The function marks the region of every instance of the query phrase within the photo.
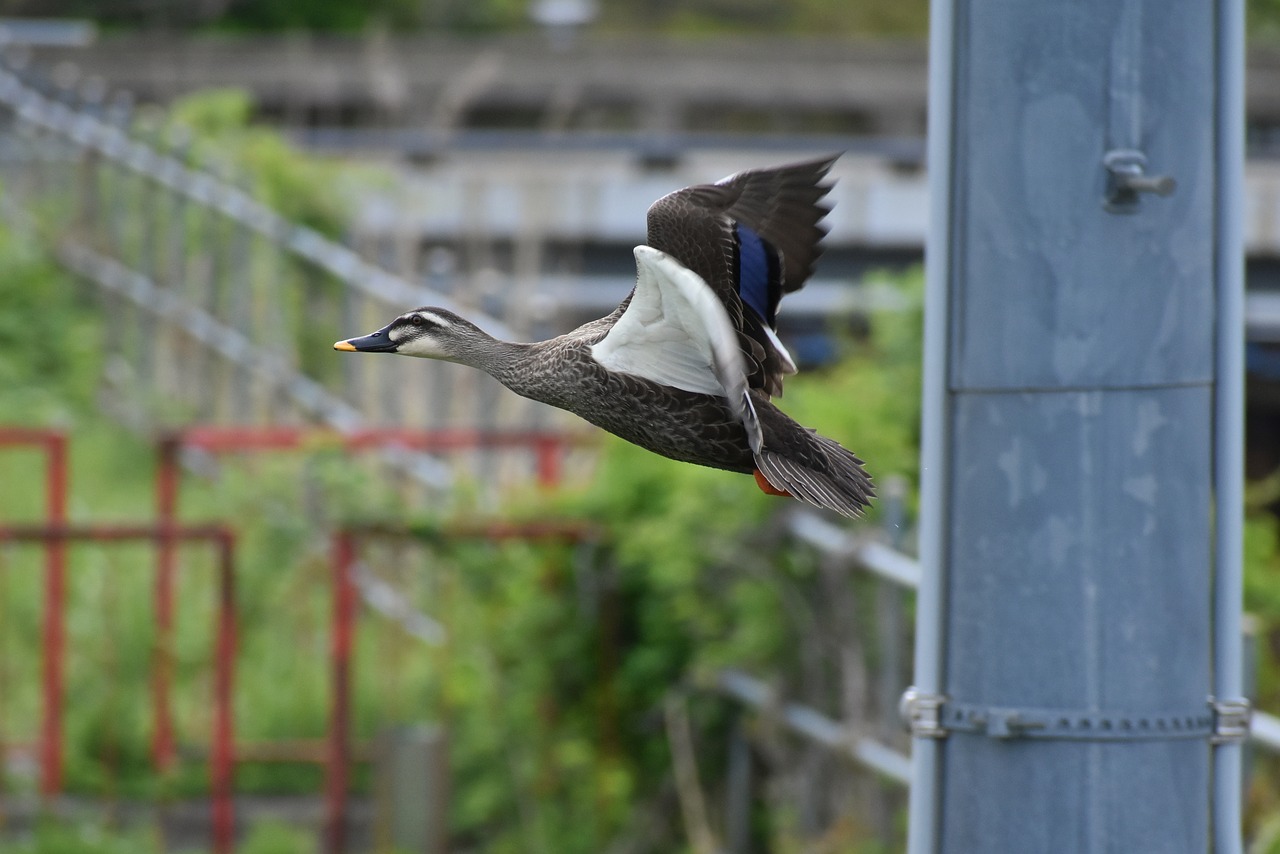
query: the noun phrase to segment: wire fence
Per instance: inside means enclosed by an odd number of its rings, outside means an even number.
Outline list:
[[[0,171],[4,216],[22,222],[67,268],[94,285],[105,317],[103,404],[116,415],[146,432],[191,423],[291,424],[318,423],[344,430],[365,426],[492,431],[517,424],[525,428],[559,423],[547,407],[502,393],[495,381],[475,371],[439,362],[342,357],[332,352],[332,341],[373,330],[407,309],[428,303],[467,313],[494,335],[511,337],[509,325],[374,265],[349,248],[272,211],[215,165],[195,163],[182,134],[163,135],[135,118],[129,97],[106,98],[102,86],[59,85],[0,53]],[[444,485],[451,472],[423,453],[397,460],[426,484]]]

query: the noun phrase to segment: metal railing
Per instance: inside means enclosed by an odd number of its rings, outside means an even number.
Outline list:
[[[910,773],[909,736],[901,721],[899,702],[908,684],[911,655],[911,599],[919,578],[918,562],[897,548],[904,542],[905,482],[889,476],[881,486],[883,530],[845,528],[812,511],[798,510],[786,516],[780,542],[771,542],[770,554],[790,554],[808,568],[793,579],[783,570],[769,578],[794,622],[795,660],[782,670],[752,673],[744,666],[725,667],[696,679],[691,688],[729,701],[738,710],[736,723],[730,727],[723,805],[723,845],[716,841],[704,802],[696,786],[697,775],[686,732],[687,714],[667,720],[680,799],[688,835],[697,850],[747,851],[753,800],[763,788],[752,782],[758,775],[767,777],[770,801],[793,817],[802,836],[818,837],[835,831],[838,820],[851,821],[889,848],[902,841],[898,818],[905,808]],[[668,701],[681,707],[679,692]],[[757,757],[767,757],[763,771]]]
[[[919,587],[921,572],[918,560],[881,542],[861,536],[837,525],[816,514],[802,511],[791,516],[790,529],[794,536],[826,554],[849,561],[851,565],[886,582],[913,591]],[[1280,754],[1280,717],[1254,708],[1250,714],[1249,743],[1269,753]],[[801,727],[789,722],[796,731],[819,743],[833,742],[834,749],[844,750],[849,748],[848,732],[834,722],[827,720],[815,726]],[[728,691],[755,708],[767,709],[776,705],[762,682],[752,688],[742,688],[738,677],[731,677],[740,690]],[[806,720],[813,720],[814,711],[805,709]],[[890,779],[899,779],[894,773],[882,771]],[[833,740],[832,733],[842,733],[840,740]],[[873,761],[866,765],[877,771]],[[904,785],[910,782],[906,779],[900,779]],[[727,670],[722,678],[730,678]]]
[[[0,57],[0,209],[46,244],[60,263],[96,288],[106,317],[103,396],[110,409],[146,431],[193,422],[278,424],[321,423],[344,431],[377,424],[420,429],[462,428],[483,430],[549,424],[551,409],[500,392],[496,382],[478,372],[439,362],[343,358],[330,350],[332,340],[369,331],[409,308],[428,303],[466,313],[496,336],[513,337],[505,322],[384,270],[310,227],[287,220],[223,175],[220,166],[195,164],[181,133],[162,131],[158,122],[134,122],[127,97],[107,101],[100,87],[55,86]],[[401,454],[397,462],[424,483],[438,486],[449,482],[449,470],[425,454]]]

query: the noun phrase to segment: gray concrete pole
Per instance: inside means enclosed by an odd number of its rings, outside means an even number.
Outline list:
[[[1210,702],[1209,695],[1240,683],[1214,672],[1239,665],[1212,614],[1238,609],[1238,584],[1231,583],[1231,517],[1214,532],[1214,500],[1230,501],[1238,486],[1222,456],[1239,424],[1219,381],[1235,365],[1230,314],[1240,280],[1223,254],[1240,250],[1223,207],[1238,203],[1228,123],[1241,121],[1230,72],[1240,40],[1218,30],[1239,16],[1193,0],[1084,0],[1070,5],[987,0],[934,0],[931,65],[930,175],[934,209],[928,267],[921,547],[924,576],[919,612],[911,852],[1203,852],[1210,844],[1211,738],[1238,730],[1234,709]],[[1217,848],[1229,852],[1238,828],[1222,826],[1233,807],[1218,805]]]

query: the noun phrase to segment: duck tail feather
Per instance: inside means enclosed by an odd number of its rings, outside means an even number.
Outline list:
[[[807,465],[766,448],[759,450],[755,456],[756,465],[771,485],[813,505],[830,510],[851,518],[859,516],[875,495],[872,479],[863,468],[861,460],[836,442],[820,435],[815,435],[823,453],[822,463],[818,465]]]

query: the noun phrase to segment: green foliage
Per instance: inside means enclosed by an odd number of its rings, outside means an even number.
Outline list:
[[[253,105],[249,94],[237,89],[207,90],[181,98],[170,107],[159,134],[170,139],[188,138],[191,160],[248,189],[254,198],[289,221],[308,227],[335,241],[347,232],[353,190],[389,185],[391,177],[377,167],[357,167],[302,152],[276,131],[253,122]],[[338,382],[341,364],[332,357],[331,342],[340,336],[344,305],[344,284],[327,271],[290,256],[283,256],[265,240],[249,237],[226,220],[193,217],[182,239],[160,243],[186,248],[188,255],[198,257],[202,246],[212,255],[221,249],[220,262],[240,265],[248,288],[262,296],[242,297],[257,304],[274,305],[279,312],[261,325],[269,329],[265,347],[278,350],[283,341],[291,339],[299,367],[311,377],[324,381]],[[226,317],[233,298],[225,292],[214,296],[214,313]],[[173,420],[184,420],[181,412]]]
[[[1247,29],[1249,40],[1255,42],[1275,43],[1280,41],[1280,0],[1248,0],[1246,5]]]
[[[895,3],[878,0],[854,4],[823,0],[792,0],[782,3],[765,0],[695,0],[691,2],[673,2],[669,0],[651,0],[641,3],[607,0],[601,3],[601,28],[630,32],[658,30],[672,35],[705,37],[729,33],[752,34],[777,34],[826,37],[835,35],[921,37],[927,34],[928,0],[909,0]]]
[[[145,831],[125,832],[110,830],[95,824],[69,824],[45,820],[39,826],[29,840],[0,844],[0,854],[159,854],[163,849],[153,835]]]
[[[671,463],[620,442],[608,442],[597,477],[579,492],[512,498],[515,516],[554,513],[598,526],[599,540],[577,546],[459,541],[428,535],[421,546],[366,545],[364,556],[448,631],[443,646],[427,647],[389,621],[363,618],[356,649],[355,736],[363,741],[391,725],[436,720],[449,728],[455,836],[492,851],[525,851],[530,839],[568,854],[601,850],[629,830],[639,808],[660,798],[670,772],[661,714],[664,695],[726,663],[786,672],[797,618],[785,603],[789,586],[814,572],[806,553],[771,554],[772,517],[790,503],[764,495],[742,476]],[[238,531],[239,661],[236,690],[238,738],[248,741],[323,737],[327,726],[330,592],[327,531],[342,520],[404,518],[403,500],[364,464],[322,447],[284,458],[225,460],[214,483],[187,478],[181,504],[186,519],[224,519]],[[71,791],[126,796],[200,795],[207,787],[204,763],[189,760],[163,779],[150,770],[148,684],[155,643],[151,618],[151,555],[142,546],[72,549],[66,779]],[[0,232],[0,257],[28,287],[14,290],[26,320],[2,327],[17,348],[40,349],[42,312],[56,315],[86,343],[61,347],[39,371],[16,359],[13,384],[0,390],[0,422],[52,423],[57,415],[73,431],[74,517],[94,521],[150,518],[153,448],[112,428],[89,407],[96,378],[97,320],[73,284],[13,235]],[[878,461],[878,473],[914,469],[918,313],[880,318],[870,339],[849,342],[850,357],[839,368],[788,385],[788,410]],[[18,731],[34,731],[38,717],[39,555],[33,550],[0,550],[1,717]],[[175,658],[175,697],[180,740],[203,743],[211,725],[208,688],[214,575],[208,553],[184,549]],[[0,518],[38,518],[41,508],[39,457],[0,453],[0,481],[33,485],[0,494]],[[315,792],[321,783],[315,767],[249,764],[238,770],[237,787],[245,792]],[[189,110],[186,120],[212,139],[243,120],[235,99],[213,99]],[[725,709],[694,705],[694,724],[717,743]],[[250,841],[264,850],[297,850],[287,830],[266,828]],[[670,835],[651,840],[651,850],[670,850],[678,841]],[[14,778],[8,787],[29,790],[34,781]],[[448,520],[424,518],[427,533]]]
[[[373,26],[386,26],[399,30],[411,27],[431,26],[463,31],[506,29],[521,26],[526,20],[527,4],[522,0],[438,0],[425,4],[417,0],[373,0],[363,3],[347,3],[330,0],[258,0],[253,3],[232,4],[215,25],[223,29],[257,31],[304,30],[354,32]]]
[[[264,821],[255,825],[239,848],[240,854],[310,854],[315,850],[316,842],[314,835],[282,823],[273,821]]]
[[[156,832],[145,828],[123,830],[86,822],[70,823],[48,819],[41,822],[28,840],[0,843],[0,854],[159,854],[166,850]],[[310,854],[316,850],[315,834],[277,821],[268,820],[254,824],[237,850],[242,854]],[[184,849],[184,854],[195,854],[189,849]]]
[[[784,406],[795,419],[814,426],[855,450],[862,458],[870,461],[872,476],[904,475],[914,482],[918,475],[921,363],[921,306],[923,295],[923,276],[919,269],[897,280],[879,284],[899,290],[913,310],[879,312],[873,320],[873,332],[867,340],[845,340],[845,357],[823,372],[806,372],[788,383]],[[872,519],[879,510],[873,505]]]
[[[73,285],[72,280],[49,261],[32,233],[0,228],[0,306],[0,386],[0,404],[26,420],[66,422],[72,410],[81,409],[90,402],[96,376],[96,360],[100,347],[99,306]]]
[[[1269,480],[1254,486],[1246,504],[1255,508],[1246,516],[1244,545],[1245,587],[1245,607],[1253,619],[1252,629],[1263,649],[1271,654],[1259,655],[1258,682],[1255,700],[1261,707],[1274,708],[1280,705],[1280,669],[1276,665],[1280,644],[1280,520],[1269,509],[1280,495],[1280,477],[1273,475]]]
[[[795,633],[806,628],[789,599],[814,571],[814,557],[802,549],[776,550],[775,514],[788,503],[761,493],[743,476],[671,463],[620,441],[608,440],[597,474],[582,492],[559,499],[559,513],[594,523],[604,534],[587,556],[546,556],[538,569],[527,547],[454,547],[446,555],[457,565],[449,596],[450,650],[443,663],[457,753],[460,801],[454,819],[461,834],[484,832],[491,850],[515,850],[519,839],[553,840],[561,851],[597,851],[624,829],[637,804],[654,797],[670,773],[665,741],[655,730],[667,691],[700,681],[727,664],[778,674],[794,673]],[[918,411],[919,311],[877,318],[871,339],[849,343],[850,358],[828,373],[788,384],[788,411],[883,463],[881,473],[914,471]],[[696,710],[695,718],[710,743],[720,743],[725,708],[713,704]],[[584,613],[572,590],[597,590],[593,614]],[[512,771],[506,787],[490,771],[504,761]],[[901,285],[909,296],[919,292],[918,275]],[[530,515],[546,515],[546,502],[530,503]],[[655,851],[676,842],[654,840]]]
[[[237,89],[212,89],[185,96],[172,104],[166,114],[170,135],[180,128],[194,135],[192,154],[197,161],[236,167],[237,176],[251,184],[256,198],[291,221],[308,226],[330,237],[338,237],[346,225],[347,200],[338,190],[351,173],[315,156],[303,155],[276,131],[252,123],[254,102],[248,92]]]

